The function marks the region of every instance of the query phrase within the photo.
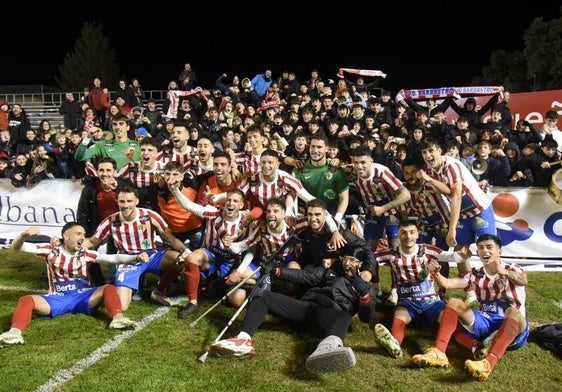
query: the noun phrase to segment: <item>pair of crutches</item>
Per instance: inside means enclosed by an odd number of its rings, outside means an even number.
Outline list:
[[[253,278],[256,274],[264,269],[263,267],[271,266],[269,265],[289,247],[301,240],[293,232],[282,246],[270,256],[255,270],[231,289],[213,305],[196,319],[190,323],[190,327],[194,327],[198,322],[208,314],[216,307],[242,286],[249,280]],[[232,324],[258,291],[264,283],[264,280],[270,279],[269,273],[262,273],[249,294],[243,303],[239,307],[213,342],[214,343],[220,340]],[[198,361],[204,363],[209,353],[209,348],[207,351],[198,358]]]

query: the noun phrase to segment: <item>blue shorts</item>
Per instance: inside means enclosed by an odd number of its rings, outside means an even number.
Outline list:
[[[216,272],[219,271],[219,276],[224,278],[232,271],[236,264],[236,258],[231,258],[227,259],[220,255],[206,248],[199,248],[205,251],[209,260],[209,268],[205,270],[201,269],[200,273],[202,277],[207,278],[211,276]],[[250,270],[255,271],[258,267],[258,265],[252,262],[249,266]],[[257,277],[260,276],[258,272]]]
[[[449,247],[446,242],[447,229],[428,229],[420,228],[419,233],[419,237],[417,242],[420,244],[424,243],[427,244],[433,244],[441,249],[447,250]],[[432,242],[434,238],[435,242]]]
[[[497,235],[496,230],[493,206],[491,206],[482,212],[477,216],[472,218],[460,219],[457,228],[457,234],[456,239],[458,245],[469,245],[475,243],[478,237],[484,234],[488,234]]]
[[[57,286],[62,288],[62,290],[57,290],[57,293],[53,293],[41,295],[41,297],[45,299],[51,308],[51,314],[46,318],[53,318],[67,313],[93,315],[96,309],[89,307],[89,300],[98,287],[87,287],[89,282],[85,281],[76,281],[66,282],[66,284],[58,284]],[[64,288],[74,284],[79,288],[75,290],[64,291]]]
[[[150,257],[148,262],[142,262],[131,264],[119,264],[115,273],[115,281],[114,283],[116,287],[127,287],[133,290],[138,290],[139,286],[139,280],[141,275],[146,272],[149,272],[159,276],[161,275],[160,266],[162,259],[167,251],[165,250],[156,251],[152,250],[147,250],[146,252]]]
[[[475,319],[473,329],[474,327],[474,333],[467,330],[461,325],[464,333],[478,340],[482,340],[484,339],[494,332],[499,329],[505,317],[502,315],[492,313],[482,312],[476,309],[472,309]],[[507,350],[512,350],[522,348],[526,344],[529,334],[529,325],[527,320],[527,325],[524,331],[521,332],[508,347]]]
[[[389,240],[398,239],[398,234],[399,220],[394,216],[385,216],[379,217],[367,216],[364,221],[364,240],[379,240],[383,238],[386,232],[386,236]]]
[[[437,323],[440,314],[446,306],[446,304],[443,300],[439,299],[434,299],[422,301],[423,300],[414,300],[402,299],[404,300],[399,300],[396,306],[400,306],[407,309],[412,321],[422,318],[430,323]]]

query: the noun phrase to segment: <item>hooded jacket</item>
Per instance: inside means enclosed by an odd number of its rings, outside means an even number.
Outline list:
[[[528,187],[533,185],[533,177],[532,172],[528,164],[528,159],[522,155],[516,142],[508,142],[504,148],[507,156],[507,150],[511,150],[515,151],[515,155],[514,159],[509,159],[510,168],[510,172],[509,176],[498,181],[495,185],[503,186],[507,186]],[[523,175],[521,178],[517,173],[520,171]]]

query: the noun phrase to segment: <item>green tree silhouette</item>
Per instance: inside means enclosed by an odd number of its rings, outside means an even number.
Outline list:
[[[541,16],[533,19],[523,35],[524,47],[523,51],[518,51],[511,52],[501,49],[492,52],[490,56],[490,64],[482,69],[482,75],[473,78],[473,85],[502,85],[508,90],[513,92],[534,91],[557,89],[562,87],[562,46],[562,17],[545,22]],[[560,12],[562,13],[562,6]]]
[[[62,64],[59,68],[60,75],[54,78],[59,88],[63,91],[81,91],[83,87],[92,85],[94,78],[99,77],[103,86],[114,86],[117,82],[119,72],[119,68],[116,62],[116,55],[103,31],[103,26],[94,22],[84,22],[81,32],[81,35],[76,41],[72,52],[66,54],[65,58]]]

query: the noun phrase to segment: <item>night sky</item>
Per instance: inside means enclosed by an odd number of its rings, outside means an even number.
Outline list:
[[[129,2],[123,9],[83,4],[75,11],[80,14],[70,18],[29,15],[23,24],[16,18],[5,19],[3,59],[0,85],[42,84],[54,87],[54,77],[67,52],[71,51],[85,21],[96,21],[102,24],[106,35],[117,54],[117,62],[123,75],[128,79],[138,77],[145,89],[166,89],[168,82],[177,78],[185,63],[189,62],[197,74],[198,84],[205,88],[213,87],[217,77],[222,73],[250,78],[270,66],[276,79],[284,69],[295,72],[300,83],[309,78],[311,68],[317,68],[323,78],[337,79],[335,74],[340,67],[382,70],[388,75],[381,85],[394,93],[403,88],[424,88],[468,85],[488,62],[491,51],[502,49],[510,51],[523,48],[523,34],[533,17],[541,16],[546,20],[560,17],[560,5],[534,1],[513,10],[508,9],[505,2],[456,2],[434,1],[430,5],[420,2],[415,7],[402,2],[365,6],[327,7],[310,11],[279,3],[279,11],[266,4],[262,9],[243,8],[243,14],[217,7],[206,12],[196,11],[193,3],[184,3],[183,7],[163,9],[156,3],[147,8]]]

